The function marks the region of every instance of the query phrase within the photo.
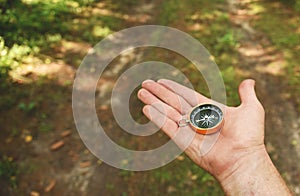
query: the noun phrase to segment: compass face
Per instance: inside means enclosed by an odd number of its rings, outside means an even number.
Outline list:
[[[193,126],[199,129],[211,129],[216,127],[219,125],[223,118],[223,114],[221,109],[218,107],[214,105],[210,104],[202,104],[204,105],[200,105],[194,108],[190,114],[190,121]]]

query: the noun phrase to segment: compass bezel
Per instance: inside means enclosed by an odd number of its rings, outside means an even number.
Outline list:
[[[189,114],[189,123],[192,128],[197,132],[201,134],[210,134],[214,133],[218,131],[222,128],[224,121],[224,113],[222,109],[218,106],[214,104],[210,103],[202,103],[204,104],[199,104],[194,107],[193,108]],[[194,125],[195,119],[192,120],[192,114],[195,113],[194,111],[201,107],[207,107],[205,106],[210,106],[211,108],[215,108],[217,109],[212,111],[215,111],[218,115],[219,119],[218,120],[219,122],[213,126],[211,127],[206,128],[200,127],[195,124]],[[199,113],[201,110],[200,108],[200,110]]]

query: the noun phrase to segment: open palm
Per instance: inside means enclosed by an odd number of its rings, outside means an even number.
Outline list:
[[[194,106],[203,103],[214,102],[195,91],[170,80],[162,79],[156,82],[151,80],[147,80],[143,82],[142,87],[138,94],[139,99],[146,104],[143,110],[144,114],[152,121],[160,127],[166,134],[172,138],[179,132],[183,130],[187,137],[191,135],[195,136],[190,144],[185,150],[186,154],[197,164],[212,174],[218,179],[225,178],[234,170],[234,166],[246,156],[252,153],[265,149],[264,144],[264,110],[257,98],[254,89],[254,80],[246,80],[241,83],[239,89],[239,93],[241,101],[241,105],[237,107],[230,107],[226,106],[222,107],[224,114],[224,126],[219,134],[203,135],[194,133],[190,126],[179,127],[178,123],[182,118],[182,116],[189,113]],[[181,147],[186,137],[182,137],[174,141]],[[210,145],[204,144],[207,140]]]

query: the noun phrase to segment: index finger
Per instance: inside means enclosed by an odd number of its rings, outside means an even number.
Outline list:
[[[175,109],[182,114],[186,114],[190,111],[191,107],[187,101],[184,98],[170,90],[164,86],[158,83],[151,80],[146,80],[142,83],[142,87],[147,90],[151,93],[164,102]]]
[[[191,106],[195,106],[201,103],[212,101],[210,99],[191,89],[176,82],[169,80],[165,79],[161,79],[157,81],[160,84],[164,86],[170,90],[184,98]]]

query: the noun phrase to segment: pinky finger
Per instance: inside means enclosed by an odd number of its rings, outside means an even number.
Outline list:
[[[177,123],[170,119],[166,116],[160,112],[154,107],[150,105],[146,105],[143,109],[143,112],[149,120],[150,120],[155,124],[161,129],[171,138],[176,134],[178,130],[178,126]]]

